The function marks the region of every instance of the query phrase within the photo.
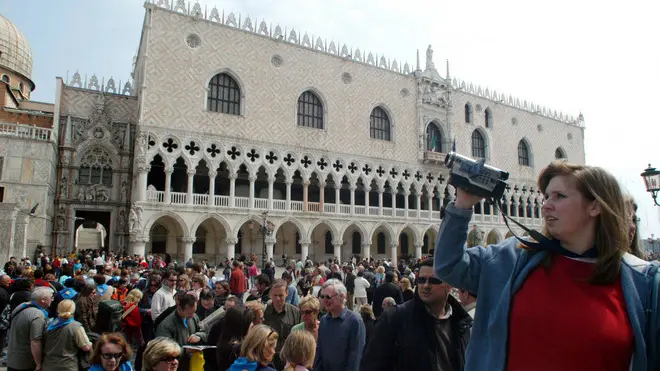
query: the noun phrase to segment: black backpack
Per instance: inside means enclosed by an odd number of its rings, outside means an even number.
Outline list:
[[[100,334],[111,332],[117,332],[121,331],[121,326],[123,310],[123,306],[119,301],[113,300],[103,300],[98,305],[98,309],[95,328],[94,327],[94,332]]]

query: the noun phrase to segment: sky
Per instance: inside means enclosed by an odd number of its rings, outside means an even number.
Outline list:
[[[640,174],[650,163],[660,167],[660,132],[658,108],[660,97],[660,47],[658,47],[660,2],[656,0],[600,1],[555,0],[550,2],[518,0],[358,0],[199,0],[201,6],[249,15],[255,25],[263,19],[269,24],[306,31],[310,34],[414,64],[416,49],[420,50],[422,62],[428,45],[433,45],[435,65],[444,73],[444,60],[449,59],[451,75],[496,91],[538,103],[575,116],[582,112],[585,118],[585,147],[587,164],[604,167],[616,176],[624,188],[639,204],[640,234],[643,238],[660,236],[660,207],[654,206],[650,194],[646,192]],[[94,1],[86,0],[1,0],[0,13],[10,19],[27,36],[32,48],[34,63],[32,79],[37,84],[32,99],[52,103],[55,98],[55,77],[70,78],[74,72],[125,81],[130,77],[132,61],[137,49],[144,17],[144,3],[139,0]]]

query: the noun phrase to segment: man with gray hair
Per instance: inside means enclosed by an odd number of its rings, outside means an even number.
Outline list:
[[[338,279],[330,279],[322,286],[319,296],[327,313],[320,321],[318,333],[316,356],[313,369],[317,371],[355,371],[359,370],[362,353],[365,345],[366,332],[364,323],[359,315],[345,307],[347,288]]]
[[[42,362],[42,334],[45,327],[48,315],[47,311],[53,300],[53,290],[48,287],[36,287],[31,295],[31,301],[22,304],[16,307],[12,313],[10,319],[9,340],[7,352],[7,364],[8,370],[40,370]]]
[[[383,311],[385,311],[388,309],[396,307],[397,304],[395,300],[391,297],[387,297],[383,300],[382,307]]]

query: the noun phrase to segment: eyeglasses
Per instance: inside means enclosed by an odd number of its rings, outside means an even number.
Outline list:
[[[432,285],[436,285],[443,284],[443,281],[438,278],[434,277],[423,277],[421,276],[417,278],[417,284],[420,285],[426,284],[427,282]]]
[[[301,310],[300,312],[304,315],[309,315],[314,314],[317,312],[314,310]]]
[[[107,360],[116,359],[120,359],[123,357],[123,353],[119,352],[121,353],[102,353],[102,358]]]
[[[168,279],[169,282],[177,282],[177,280],[175,279]]]
[[[329,300],[335,297],[336,296],[338,295],[336,294],[332,295],[319,295],[319,298],[323,300],[327,299]]]
[[[175,361],[178,361],[179,357],[179,355],[173,356],[175,355],[169,355],[169,356],[162,358],[161,358],[159,362],[162,362],[171,363]]]

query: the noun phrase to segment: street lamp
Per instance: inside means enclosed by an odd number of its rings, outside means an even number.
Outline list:
[[[264,269],[266,265],[268,259],[267,252],[267,246],[266,242],[267,238],[271,236],[273,232],[274,228],[274,224],[268,220],[268,212],[266,211],[262,213],[262,224],[260,230],[264,237],[263,240],[262,264],[262,269]]]
[[[647,168],[640,174],[644,180],[647,192],[651,193],[655,205],[660,206],[657,201],[657,195],[660,190],[660,172],[654,168],[649,164]]]

